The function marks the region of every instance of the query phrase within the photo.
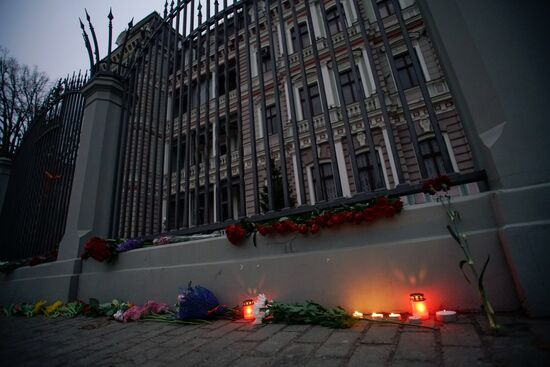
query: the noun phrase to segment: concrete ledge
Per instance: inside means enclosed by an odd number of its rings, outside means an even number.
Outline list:
[[[409,309],[408,293],[418,291],[425,292],[432,308],[444,307],[462,310],[478,309],[480,304],[475,291],[468,285],[458,267],[458,262],[464,258],[460,249],[445,230],[446,221],[443,209],[436,203],[407,208],[400,216],[368,225],[345,224],[335,229],[326,229],[315,235],[293,235],[256,238],[258,247],[254,247],[250,238],[240,246],[233,246],[224,238],[211,239],[137,250],[121,254],[116,264],[103,264],[91,261],[84,262],[79,287],[79,298],[97,297],[101,299],[121,298],[141,302],[154,299],[169,303],[175,303],[178,288],[186,285],[189,281],[210,288],[224,304],[233,305],[264,291],[269,297],[288,302],[301,302],[310,299],[330,305],[340,305],[351,311],[355,309],[374,311],[405,311]],[[491,254],[491,263],[485,277],[489,295],[497,310],[506,311],[517,309],[519,305],[510,273],[500,244],[489,195],[482,194],[457,201],[457,207],[463,215],[471,249],[477,263],[481,266],[487,255]]]
[[[19,302],[34,302],[39,299],[45,299],[51,301],[59,299],[63,301],[74,300],[77,294],[78,280],[78,273],[80,272],[81,262],[80,258],[71,260],[61,261],[37,265],[33,267],[25,267],[16,269],[11,273],[0,276],[0,304],[7,304]]]

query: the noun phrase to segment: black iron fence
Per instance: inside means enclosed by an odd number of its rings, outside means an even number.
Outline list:
[[[32,123],[15,157],[3,207],[0,217],[0,233],[2,245],[0,249],[0,260],[13,260],[45,254],[57,248],[64,232],[79,140],[84,102],[80,89],[88,77],[80,75],[74,76],[59,82],[48,100],[48,104]]]
[[[113,51],[112,59],[124,73],[125,93],[119,168],[113,211],[112,237],[141,237],[169,233],[191,233],[221,228],[227,223],[246,216],[259,220],[366,199],[380,194],[403,195],[418,192],[422,179],[445,174],[462,183],[480,180],[484,173],[475,170],[469,147],[449,91],[416,5],[411,1],[396,1],[323,0],[318,2],[286,0],[220,2],[179,0],[165,7],[164,16],[152,15],[126,32],[122,46]]]

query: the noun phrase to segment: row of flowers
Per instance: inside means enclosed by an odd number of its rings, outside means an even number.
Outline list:
[[[44,255],[39,256],[35,256],[24,259],[12,261],[0,262],[0,273],[8,273],[18,268],[28,266],[34,266],[45,263],[56,261],[58,254],[58,250],[53,250],[48,253]]]
[[[315,234],[324,228],[331,228],[336,227],[344,223],[363,224],[368,224],[383,218],[390,218],[402,211],[403,203],[400,198],[390,198],[386,196],[382,196],[367,202],[320,211],[311,212],[304,215],[291,217],[283,217],[274,221],[259,223],[254,223],[247,219],[241,220],[239,224],[228,225],[225,229],[227,238],[231,243],[237,245],[246,237],[257,232],[263,236],[268,236],[272,234],[278,234],[299,233],[303,235],[311,234]]]

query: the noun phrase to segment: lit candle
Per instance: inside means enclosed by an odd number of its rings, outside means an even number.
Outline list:
[[[390,313],[389,315],[389,319],[393,321],[400,321],[401,319],[401,315],[397,313]]]
[[[408,320],[410,324],[421,324],[422,321],[421,317],[413,315],[409,316]]]
[[[356,311],[354,311],[353,316],[353,317],[358,318],[363,318],[363,313]]]
[[[243,316],[245,320],[254,320],[255,318],[253,312],[254,299],[248,299],[244,301],[243,302]]]
[[[456,312],[454,311],[442,310],[444,311],[437,311],[436,314],[436,319],[439,321],[446,323],[451,322],[455,322],[456,320]]]
[[[411,295],[410,293],[410,298],[412,310],[412,314],[419,317],[423,320],[425,320],[429,319],[429,311],[426,302],[426,298],[425,298],[423,293],[412,293]]]
[[[371,314],[371,317],[374,319],[381,319],[383,318],[383,314],[374,312]]]

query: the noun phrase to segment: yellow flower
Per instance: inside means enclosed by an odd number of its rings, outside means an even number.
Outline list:
[[[33,308],[33,313],[32,311],[33,316],[37,315],[43,312],[44,308],[47,303],[45,300],[38,300],[40,301],[36,302]]]
[[[62,306],[63,304],[63,302],[59,300],[58,300],[51,305],[45,308],[44,315],[49,316],[56,312],[56,310]]]

